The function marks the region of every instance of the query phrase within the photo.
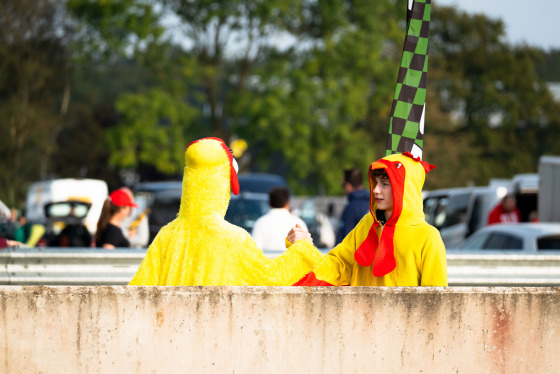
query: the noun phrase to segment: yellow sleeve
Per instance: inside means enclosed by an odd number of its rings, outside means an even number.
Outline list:
[[[373,222],[370,214],[368,212],[361,220],[351,232],[345,237],[343,241],[327,254],[323,262],[313,271],[317,279],[328,283],[334,286],[339,286],[350,285],[353,270],[355,263],[354,254],[356,250],[366,237]]]
[[[448,286],[447,271],[446,253],[444,244],[438,231],[434,227],[422,251],[422,261],[421,286]]]
[[[158,234],[148,249],[146,254],[138,270],[129,285],[140,286],[158,286],[160,281],[161,267],[162,263],[161,254],[161,243],[163,236]]]
[[[246,252],[245,259],[242,263],[243,270],[246,282],[250,285],[259,286],[290,286],[307,274],[323,260],[324,255],[310,243],[306,240],[300,240],[293,244],[281,255],[273,259],[266,257],[251,238],[247,237],[245,241]]]

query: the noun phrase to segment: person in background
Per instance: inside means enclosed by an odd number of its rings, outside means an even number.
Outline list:
[[[370,197],[369,192],[363,188],[363,176],[360,170],[354,167],[353,169],[345,170],[344,175],[343,187],[348,199],[348,202],[344,209],[339,221],[336,238],[336,244],[340,244],[346,236],[369,211]]]
[[[536,210],[534,210],[530,212],[528,217],[528,221],[532,223],[539,223],[538,214]]]
[[[104,203],[99,221],[98,220],[97,229],[95,236],[96,242],[96,246],[107,249],[113,249],[117,247],[130,247],[130,243],[121,230],[121,223],[131,212],[131,208],[137,206],[131,194],[122,189],[117,189],[111,193]]]
[[[23,243],[27,242],[31,235],[32,225],[32,224],[27,221],[26,214],[25,210],[22,210],[21,214],[18,219],[19,225],[19,226],[15,231],[15,240],[19,242]]]
[[[290,193],[288,189],[284,187],[273,187],[269,193],[269,203],[271,210],[256,221],[251,234],[258,248],[269,250],[286,250],[285,236],[296,225],[307,231],[309,230],[303,220],[290,212]]]
[[[499,223],[517,223],[521,222],[521,216],[518,208],[517,208],[515,195],[512,193],[507,193],[502,199],[490,212],[488,216],[488,225]]]

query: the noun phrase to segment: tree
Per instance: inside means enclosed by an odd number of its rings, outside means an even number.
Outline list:
[[[169,175],[176,175],[183,167],[182,152],[189,142],[201,136],[219,136],[229,143],[238,137],[246,140],[250,147],[239,161],[244,170],[258,170],[286,174],[296,193],[340,193],[341,170],[353,166],[365,169],[371,161],[383,155],[393,94],[404,37],[405,4],[392,0],[369,2],[317,0],[223,0],[163,0],[157,3],[146,0],[106,1],[71,1],[67,3],[76,18],[81,44],[78,55],[91,56],[104,67],[118,65],[124,59],[148,74],[149,81],[123,88],[116,100],[114,118],[101,126],[110,167],[117,169],[151,167]],[[535,73],[534,62],[541,52],[527,46],[510,46],[505,43],[503,22],[479,15],[469,16],[454,9],[433,7],[432,19],[424,159],[441,166],[427,182],[427,188],[463,185],[470,182],[484,184],[492,177],[509,177],[515,173],[534,170],[537,158],[544,152],[553,151],[558,132],[557,106]]]
[[[2,198],[10,205],[17,206],[22,201],[27,181],[36,180],[47,175],[50,170],[49,160],[54,150],[53,145],[62,126],[67,112],[70,92],[67,30],[69,26],[64,16],[64,9],[58,1],[50,0],[3,0],[0,5],[2,9],[0,16],[0,78],[0,134],[0,156],[3,160],[0,181]]]
[[[559,128],[558,109],[544,83],[536,75],[534,61],[541,52],[528,46],[510,46],[504,42],[504,26],[502,20],[493,20],[481,15],[469,15],[451,8],[434,8],[432,28],[431,69],[435,74],[429,75],[430,88],[436,91],[439,104],[439,110],[447,114],[448,120],[443,127],[435,123],[442,135],[436,147],[443,146],[458,155],[453,164],[449,162],[449,152],[434,151],[432,155],[446,163],[450,170],[449,177],[459,169],[463,182],[472,181],[480,185],[486,184],[491,178],[508,178],[518,173],[535,172],[540,154],[557,151],[552,140],[557,138]],[[462,180],[456,178],[445,183],[455,185]],[[461,142],[453,145],[457,138]],[[444,143],[450,141],[451,146]]]
[[[190,1],[170,0],[163,2],[164,9],[178,17],[185,42],[180,46],[168,41],[159,44],[153,43],[143,51],[136,51],[134,57],[159,72],[159,87],[120,97],[118,106],[123,119],[115,129],[109,131],[111,152],[111,163],[117,167],[133,167],[146,162],[170,173],[182,167],[181,157],[171,157],[153,151],[166,145],[177,152],[181,138],[185,144],[197,136],[217,136],[229,141],[241,137],[251,145],[241,165],[281,173],[293,165],[288,176],[298,193],[316,193],[319,185],[327,194],[340,191],[340,169],[360,164],[364,169],[371,160],[382,153],[391,101],[392,88],[387,88],[387,82],[395,83],[397,71],[395,67],[404,35],[398,25],[394,3],[388,0],[373,4],[321,1]],[[272,38],[279,34],[296,41],[288,49]],[[163,109],[177,108],[174,124],[168,128],[170,112]],[[155,116],[143,110],[138,110],[139,106],[160,112]],[[154,53],[163,50],[168,53]]]

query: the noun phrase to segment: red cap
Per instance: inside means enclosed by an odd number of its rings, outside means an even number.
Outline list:
[[[138,207],[138,206],[134,201],[132,195],[128,193],[121,189],[118,189],[114,191],[109,196],[114,205],[119,206],[125,206]]]

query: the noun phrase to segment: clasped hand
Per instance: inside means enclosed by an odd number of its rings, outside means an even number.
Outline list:
[[[308,240],[311,244],[313,244],[313,240],[310,233],[301,227],[297,224],[296,225],[296,226],[290,230],[286,238],[286,240],[293,244],[299,240],[304,239]]]

